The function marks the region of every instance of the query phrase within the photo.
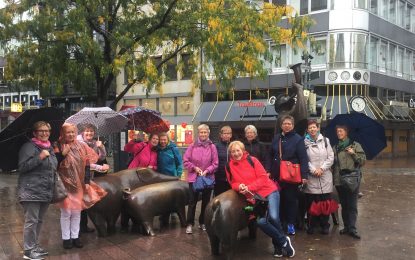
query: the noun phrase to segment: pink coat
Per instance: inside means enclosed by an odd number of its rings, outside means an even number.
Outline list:
[[[144,167],[151,167],[155,170],[157,170],[157,151],[156,147],[153,148],[151,144],[146,142],[143,142],[137,143],[133,140],[131,141],[125,145],[124,150],[126,152],[135,154],[133,159],[128,167],[129,169],[133,168]]]
[[[195,182],[197,175],[194,168],[197,167],[201,168],[202,171],[207,171],[207,177],[214,179],[214,174],[218,167],[218,155],[216,147],[211,140],[209,140],[202,142],[198,139],[195,143],[189,146],[185,153],[183,157],[183,162],[184,166],[188,171],[187,181],[191,183]]]

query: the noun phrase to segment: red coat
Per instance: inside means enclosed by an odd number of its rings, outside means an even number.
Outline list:
[[[269,177],[264,168],[257,158],[251,156],[252,160],[255,163],[253,168],[247,159],[248,154],[249,153],[245,152],[241,160],[238,161],[231,158],[229,165],[230,170],[231,174],[226,170],[227,178],[233,190],[239,192],[239,184],[245,184],[252,193],[256,193],[265,198],[266,197],[273,192],[278,190],[277,186]]]
[[[152,147],[151,143],[143,142],[137,143],[132,140],[124,146],[124,151],[127,152],[135,154],[133,159],[128,167],[129,169],[133,168],[142,167],[147,167],[151,166],[154,170],[157,170],[157,151],[156,149]]]

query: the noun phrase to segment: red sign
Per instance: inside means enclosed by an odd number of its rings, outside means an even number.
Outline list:
[[[241,102],[239,101],[237,102],[239,107],[265,107],[265,103],[263,102],[255,102],[251,101],[247,102]]]

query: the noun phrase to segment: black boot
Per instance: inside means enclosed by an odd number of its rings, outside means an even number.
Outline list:
[[[65,249],[69,249],[73,248],[72,240],[70,239],[66,239],[68,240],[63,240],[63,248]]]
[[[78,248],[82,248],[83,246],[82,242],[81,242],[80,238],[75,238],[77,239],[73,239],[73,246],[77,247]]]

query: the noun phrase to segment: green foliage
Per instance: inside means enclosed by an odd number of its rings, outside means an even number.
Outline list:
[[[264,61],[270,58],[267,39],[278,43],[286,43],[303,49],[311,21],[307,18],[293,17],[294,11],[291,7],[277,7],[270,4],[261,4],[253,8],[241,0],[75,0],[68,1],[54,0],[35,1],[31,0],[13,1],[9,0],[6,7],[0,11],[0,40],[9,42],[7,52],[7,80],[12,81],[18,79],[41,83],[42,88],[47,89],[51,87],[61,89],[66,85],[72,85],[83,93],[90,93],[94,90],[98,98],[97,105],[102,105],[108,97],[108,92],[120,71],[126,69],[129,75],[127,87],[116,97],[115,104],[135,83],[144,83],[149,94],[154,89],[161,92],[164,79],[161,72],[166,66],[168,61],[179,56],[178,70],[181,76],[185,70],[194,72],[192,79],[196,87],[200,86],[201,79],[213,72],[219,88],[230,89],[232,80],[239,76],[263,77],[268,73],[264,68]],[[193,55],[185,65],[180,59],[181,52]],[[203,50],[204,75],[198,69],[200,61],[200,50]],[[284,15],[288,16],[286,28],[277,26]],[[161,57],[156,64],[154,57]]]

